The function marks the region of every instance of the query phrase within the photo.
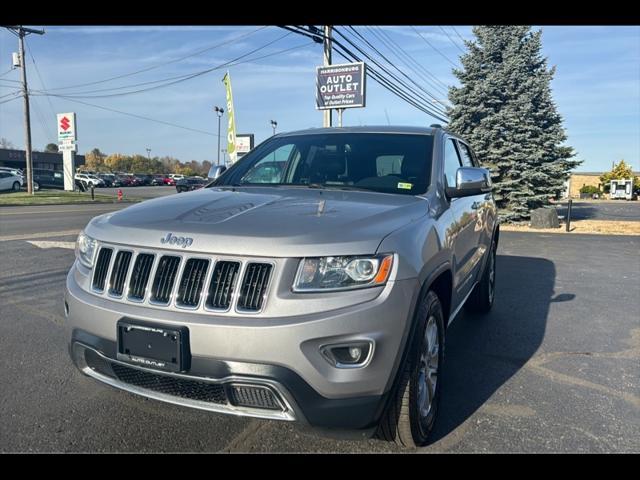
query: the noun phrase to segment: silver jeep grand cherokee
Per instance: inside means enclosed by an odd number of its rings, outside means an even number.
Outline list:
[[[65,309],[71,329],[70,354],[77,367],[87,375],[112,386],[158,400],[216,412],[300,422],[320,429],[378,436],[408,447],[424,446],[433,427],[442,386],[438,378],[443,362],[446,329],[464,304],[475,311],[486,312],[493,306],[498,225],[488,170],[480,168],[473,152],[465,141],[436,125],[431,128],[385,127],[316,129],[275,135],[250,152],[202,190],[151,200],[94,218],[78,237],[76,260],[66,280]]]

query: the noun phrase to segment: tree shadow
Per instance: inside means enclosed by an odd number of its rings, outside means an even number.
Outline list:
[[[554,297],[556,271],[553,262],[542,258],[497,255],[496,299],[492,311],[485,315],[462,313],[450,326],[446,334],[445,362],[441,373],[442,387],[440,410],[432,436],[432,442],[440,440],[460,425],[477,410],[535,354],[544,338],[550,303],[574,300],[575,294],[562,293]]]

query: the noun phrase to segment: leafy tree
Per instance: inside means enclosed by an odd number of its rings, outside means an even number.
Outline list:
[[[45,147],[44,151],[50,153],[58,153],[58,145],[54,143],[48,143]]]
[[[490,168],[494,185],[494,194],[503,220],[519,222],[529,218],[531,210],[549,204],[549,199],[560,196],[570,171],[582,162],[571,159],[575,156],[572,148],[562,144],[566,139],[561,117],[552,98],[550,83],[555,72],[555,67],[548,69],[546,59],[541,56],[541,31],[532,32],[529,26],[479,26],[472,29],[476,40],[465,43],[469,51],[461,57],[462,69],[454,69],[454,75],[460,80],[461,86],[450,88],[449,97],[453,106],[448,112],[450,119],[449,128],[469,140],[484,166]]]
[[[614,163],[611,170],[600,177],[605,192],[610,193],[610,180],[627,179],[633,178],[633,189],[636,190],[640,185],[640,177],[633,175],[632,167],[629,165],[622,159],[618,164]]]
[[[89,152],[85,154],[85,166],[87,170],[96,171],[108,171],[108,168],[105,163],[105,159],[107,158],[107,155],[101,152],[98,148],[95,148]]]

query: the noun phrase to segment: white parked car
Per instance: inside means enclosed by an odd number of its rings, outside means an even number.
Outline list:
[[[20,175],[14,174],[8,171],[0,170],[0,191],[9,190],[20,191],[24,183],[23,179]]]
[[[79,180],[90,186],[92,185],[95,187],[104,186],[104,182],[101,179],[94,175],[82,173],[76,173],[74,177],[76,181]]]

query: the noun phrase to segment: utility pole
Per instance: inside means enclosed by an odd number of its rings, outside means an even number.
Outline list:
[[[324,26],[323,55],[323,66],[330,66],[332,63],[332,43],[331,39],[332,31],[332,26],[326,25]],[[332,109],[328,109],[323,111],[323,127],[332,127]]]
[[[224,113],[224,109],[220,107],[216,106],[215,105],[214,110],[217,114],[218,118],[218,144],[217,161],[217,165],[220,165],[220,132],[221,118]]]
[[[21,71],[24,105],[25,139],[26,171],[27,173],[27,191],[29,195],[33,195],[32,164],[32,149],[31,140],[30,117],[29,99],[28,94],[26,70],[26,61],[24,49],[24,37],[31,33],[41,35],[45,34],[44,30],[38,30],[27,28],[20,26],[5,27],[10,31],[18,36],[19,40],[19,50]]]

